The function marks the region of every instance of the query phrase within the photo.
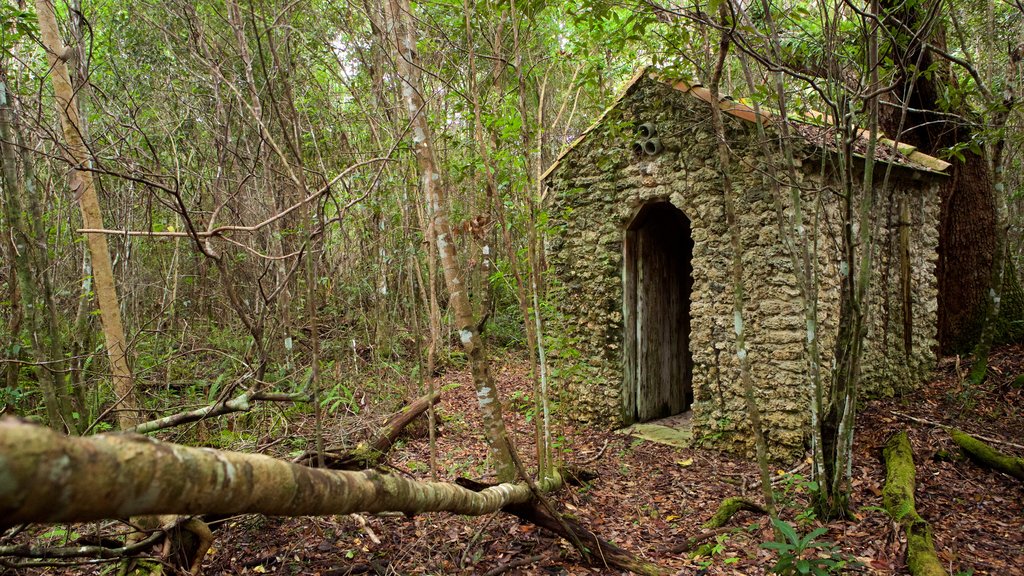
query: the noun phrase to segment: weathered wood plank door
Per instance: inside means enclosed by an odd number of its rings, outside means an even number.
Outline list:
[[[626,232],[624,251],[624,353],[623,420],[627,422],[652,420],[686,411],[692,402],[692,362],[689,344],[690,322],[690,300],[693,282],[691,261],[693,246],[690,223],[684,214],[668,202],[656,202],[644,206]]]

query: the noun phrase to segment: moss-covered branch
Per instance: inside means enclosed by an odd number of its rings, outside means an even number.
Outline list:
[[[954,441],[972,460],[981,465],[1004,473],[1024,481],[1024,459],[1008,455],[996,450],[980,440],[955,428],[949,428],[949,433]]]
[[[892,518],[903,526],[907,537],[907,566],[913,576],[948,576],[938,558],[934,548],[930,526],[916,511],[914,494],[916,482],[916,472],[913,460],[913,454],[906,432],[900,432],[892,437],[887,443],[883,452],[886,465],[886,482],[883,491],[883,505]]]
[[[705,529],[714,529],[722,527],[737,513],[744,510],[763,514],[767,512],[763,506],[742,497],[730,497],[723,500],[715,514],[702,526]]]

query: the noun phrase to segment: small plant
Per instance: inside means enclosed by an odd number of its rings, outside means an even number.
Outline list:
[[[783,576],[807,575],[822,576],[837,574],[851,563],[837,551],[835,543],[816,540],[827,532],[827,528],[818,528],[802,536],[798,534],[792,525],[782,520],[772,519],[772,523],[776,530],[786,538],[784,542],[763,542],[760,547],[777,551],[779,557],[772,569],[773,573]]]

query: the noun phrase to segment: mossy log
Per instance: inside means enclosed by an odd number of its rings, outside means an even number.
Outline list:
[[[715,514],[706,522],[702,526],[705,532],[689,539],[677,548],[682,549],[692,549],[697,543],[704,542],[690,555],[693,557],[710,556],[714,543],[706,541],[722,533],[727,532],[723,528],[731,519],[737,513],[744,510],[763,514],[767,512],[764,507],[750,500],[740,497],[730,497],[723,500]]]
[[[936,554],[930,526],[916,511],[914,494],[916,482],[916,471],[913,460],[913,454],[906,432],[901,432],[891,437],[883,451],[886,467],[886,482],[883,491],[883,505],[891,517],[904,527],[907,538],[907,563],[909,571],[915,576],[948,576]]]
[[[715,514],[702,527],[709,530],[722,527],[737,513],[744,510],[760,513],[766,513],[765,508],[757,503],[741,497],[730,497],[723,500]]]
[[[958,429],[950,428],[949,433],[956,444],[974,461],[980,465],[1002,472],[1024,482],[1024,458],[1011,456],[996,450],[980,440]]]

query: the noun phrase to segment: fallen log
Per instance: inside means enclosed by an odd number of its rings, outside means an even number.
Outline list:
[[[913,460],[913,453],[905,431],[892,436],[882,451],[886,467],[886,481],[883,490],[883,506],[892,518],[903,527],[907,538],[907,563],[909,571],[915,576],[948,576],[936,554],[930,526],[916,511],[915,501],[916,471]]]
[[[279,516],[329,515],[394,511],[412,515],[428,512],[448,512],[467,515],[479,515],[504,510],[558,533],[559,522],[536,507],[533,491],[524,483],[505,483],[474,490],[450,483],[421,481],[371,470],[351,471],[316,469],[260,455],[186,447],[134,434],[104,434],[88,437],[64,437],[46,428],[6,417],[0,421],[0,530],[25,522],[80,522],[131,516],[258,513]],[[628,564],[630,556],[579,527],[580,536],[600,558],[623,558],[623,568],[635,567],[641,574],[662,574],[642,561]],[[538,488],[545,493],[561,486],[561,475],[542,481]]]
[[[996,450],[980,440],[955,428],[949,428],[948,432],[954,441],[973,461],[982,466],[1002,472],[1024,482],[1024,458],[1011,456]]]
[[[324,451],[324,468],[338,470],[360,470],[373,467],[379,464],[382,457],[388,453],[406,427],[439,401],[441,393],[436,391],[418,398],[390,417],[388,421],[369,439],[358,444],[347,452],[339,454],[332,451]],[[307,451],[293,461],[302,465],[314,467],[317,465],[317,453]]]

